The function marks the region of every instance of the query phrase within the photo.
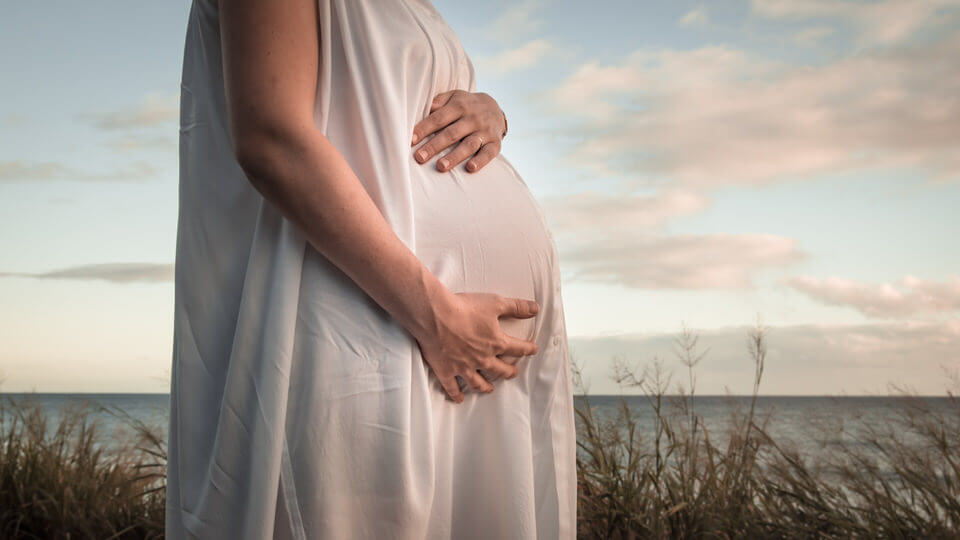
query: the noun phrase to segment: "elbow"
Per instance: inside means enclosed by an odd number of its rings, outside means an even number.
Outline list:
[[[272,168],[271,164],[277,161],[276,155],[280,150],[275,140],[261,132],[253,130],[245,130],[233,134],[231,141],[234,155],[241,168],[252,182],[256,183],[268,176]]]
[[[303,159],[314,142],[311,138],[318,134],[307,130],[299,130],[284,126],[270,125],[268,126],[244,127],[232,130],[231,137],[232,150],[238,163],[252,184],[260,191],[273,191],[277,184],[295,181],[296,172],[302,169],[296,161]]]
[[[250,183],[263,194],[283,189],[282,184],[296,183],[299,172],[303,170],[302,161],[316,142],[315,137],[319,135],[319,131],[308,129],[297,129],[287,122],[282,123],[271,122],[255,124],[250,123],[237,125],[231,130],[230,139],[234,156]]]

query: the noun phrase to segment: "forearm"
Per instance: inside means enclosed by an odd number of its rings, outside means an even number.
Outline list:
[[[417,338],[436,326],[437,312],[452,294],[423,264],[393,231],[343,156],[323,134],[308,125],[299,133],[258,138],[239,148],[237,154],[243,168],[254,187],[286,217],[303,231],[310,244],[346,274],[403,326]]]

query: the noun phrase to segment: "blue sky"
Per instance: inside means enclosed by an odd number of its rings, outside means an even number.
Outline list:
[[[619,390],[607,376],[613,355],[644,365],[655,357],[677,369],[670,345],[683,324],[701,333],[700,393],[749,392],[752,364],[743,342],[758,318],[770,330],[765,394],[883,393],[891,382],[938,395],[950,386],[944,374],[960,368],[960,251],[958,247],[960,182],[960,5],[949,0],[854,2],[815,0],[765,0],[703,3],[534,1],[471,3],[436,0],[434,4],[454,28],[477,69],[478,89],[495,97],[508,116],[511,128],[503,149],[542,205],[560,248],[565,311],[572,352],[596,394]],[[134,3],[5,3],[0,29],[0,70],[4,75],[0,115],[0,390],[165,392],[170,368],[177,191],[177,100],[188,2]]]

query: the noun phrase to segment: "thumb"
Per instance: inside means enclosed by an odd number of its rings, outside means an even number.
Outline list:
[[[500,314],[512,317],[521,318],[529,318],[535,316],[539,310],[539,306],[535,301],[518,298],[504,298],[501,305]]]

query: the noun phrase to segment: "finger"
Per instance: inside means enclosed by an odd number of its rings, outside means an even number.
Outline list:
[[[521,357],[536,354],[539,350],[538,346],[534,342],[522,339],[506,334],[504,334],[505,341],[502,352],[498,353],[507,356]]]
[[[504,297],[501,301],[499,312],[501,316],[504,315],[517,318],[529,318],[534,316],[539,310],[539,306],[535,301],[518,298]]]
[[[454,403],[461,403],[464,398],[456,378],[453,374],[448,376],[437,377],[444,390]]]
[[[471,173],[479,170],[488,163],[499,153],[500,145],[494,142],[488,142],[482,146],[470,160],[466,164],[466,170]]]
[[[461,115],[461,111],[453,107],[442,106],[431,113],[414,126],[413,136],[411,146],[422,140],[444,127],[459,119]]]
[[[494,387],[490,382],[483,378],[481,374],[474,370],[468,370],[467,372],[460,375],[467,383],[470,387],[479,392],[488,393],[493,392]]]
[[[518,369],[513,365],[498,357],[490,357],[484,365],[482,369],[486,372],[493,376],[498,376],[507,379],[511,379],[516,377],[518,373]]]
[[[469,135],[459,142],[451,152],[439,159],[437,163],[437,169],[441,171],[449,170],[464,160],[473,155],[484,146],[482,136],[476,133]]]
[[[430,110],[431,112],[444,105],[449,101],[456,91],[456,89],[451,90],[437,94],[432,101]]]
[[[428,161],[435,155],[448,147],[464,138],[473,131],[473,126],[467,121],[459,120],[444,128],[415,152],[415,157],[418,162],[422,164]]]

